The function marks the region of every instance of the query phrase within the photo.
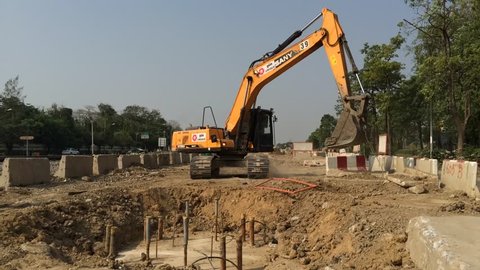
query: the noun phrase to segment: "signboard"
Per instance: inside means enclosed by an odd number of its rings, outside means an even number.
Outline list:
[[[158,137],[158,146],[161,147],[166,147],[166,138],[164,138],[160,137],[159,139]]]
[[[140,137],[142,140],[148,140],[149,138],[149,134],[145,132],[141,134]]]
[[[19,138],[20,140],[24,140],[28,141],[29,140],[33,140],[34,138],[34,136],[20,136]]]
[[[379,135],[378,152],[378,154],[388,154],[387,149],[387,134],[381,134],[383,135]]]

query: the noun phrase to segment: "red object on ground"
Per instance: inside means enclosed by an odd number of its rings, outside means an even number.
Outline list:
[[[293,195],[306,190],[316,188],[318,185],[308,182],[295,179],[287,178],[272,178],[267,180],[256,185],[255,187],[259,189],[263,189],[272,190]],[[283,182],[281,181],[287,182],[291,182],[299,184],[306,186],[306,187],[294,190],[283,189],[275,187],[269,186],[264,186],[262,185],[266,183],[271,181],[276,181]]]

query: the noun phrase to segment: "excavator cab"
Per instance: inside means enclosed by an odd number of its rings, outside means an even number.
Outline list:
[[[363,143],[366,141],[366,136],[364,128],[366,125],[366,113],[368,97],[367,95],[363,95],[359,96],[351,96],[346,98],[344,106],[344,109],[340,115],[339,119],[337,120],[337,124],[331,136],[326,139],[325,144],[325,148],[335,149]],[[354,104],[356,104],[358,108],[354,109]]]
[[[273,142],[273,121],[272,123],[273,110],[268,110],[259,108],[255,108],[250,110],[250,132],[249,141],[253,143],[253,152],[272,152],[274,147]]]

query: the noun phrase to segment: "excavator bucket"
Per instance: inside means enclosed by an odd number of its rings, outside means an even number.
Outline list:
[[[365,96],[358,96],[352,98],[358,100],[359,100],[360,104],[358,112],[349,107],[345,107],[340,116],[337,122],[337,124],[331,136],[325,140],[325,148],[341,148],[350,146],[360,144],[366,141],[365,132],[365,125],[366,125],[364,117],[366,109],[366,100]]]

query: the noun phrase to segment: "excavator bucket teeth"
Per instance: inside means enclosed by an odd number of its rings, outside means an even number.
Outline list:
[[[336,126],[331,136],[325,140],[325,148],[340,148],[360,144],[366,141],[364,129],[364,123],[363,119],[355,114],[352,114],[350,111],[344,110],[341,114]]]

